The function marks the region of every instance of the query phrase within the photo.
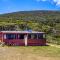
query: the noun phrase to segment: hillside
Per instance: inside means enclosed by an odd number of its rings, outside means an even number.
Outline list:
[[[48,36],[47,35],[48,42],[52,42],[58,44],[60,44],[60,11],[48,11],[39,10],[35,11],[23,11],[10,13],[4,14],[0,14],[0,31],[5,30],[29,30],[42,31],[46,32]]]
[[[26,11],[16,12],[4,14],[0,15],[0,20],[10,20],[8,19],[17,20],[42,20],[40,19],[47,20],[55,20],[53,21],[57,20],[56,21],[60,19],[60,11],[44,11],[40,10],[42,11]]]

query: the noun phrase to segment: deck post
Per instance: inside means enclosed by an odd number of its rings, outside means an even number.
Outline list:
[[[28,35],[27,34],[24,36],[25,46],[27,46]]]
[[[2,32],[2,37],[1,46],[4,46],[5,45],[4,38],[4,34]]]
[[[2,41],[3,43],[3,39],[4,37],[2,32]]]

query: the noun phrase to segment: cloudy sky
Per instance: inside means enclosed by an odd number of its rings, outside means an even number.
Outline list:
[[[24,11],[37,10],[60,10],[60,0],[0,0],[0,14],[4,13],[8,13],[18,11]]]

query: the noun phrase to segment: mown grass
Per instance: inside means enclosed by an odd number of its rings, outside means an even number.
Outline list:
[[[0,47],[0,60],[42,60],[40,59],[45,60],[60,60],[60,48],[49,46],[25,46],[27,47],[23,46],[16,46],[12,47],[14,46],[8,46],[10,47],[4,46],[6,47]]]
[[[19,51],[19,48],[25,51],[24,53],[28,53],[30,52],[34,54],[41,55],[39,56],[51,57],[60,57],[60,48],[48,46],[30,46],[26,47],[16,47]],[[27,51],[28,52],[26,52],[26,51]]]

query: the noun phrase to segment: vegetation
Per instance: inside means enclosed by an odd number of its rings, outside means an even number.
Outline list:
[[[47,42],[56,43],[56,44],[60,44],[60,11],[20,11],[22,12],[17,12],[5,14],[1,14],[0,17],[0,31],[6,30],[10,30],[8,31],[13,30],[31,30],[38,31],[42,31],[46,32],[47,36]]]
[[[35,46],[31,47],[33,46],[22,47],[18,46],[20,47],[0,47],[0,54],[1,52],[0,56],[0,60],[27,60],[25,59],[32,60],[41,60],[39,59],[46,60],[60,60],[60,48],[49,46],[37,46],[33,47]]]

